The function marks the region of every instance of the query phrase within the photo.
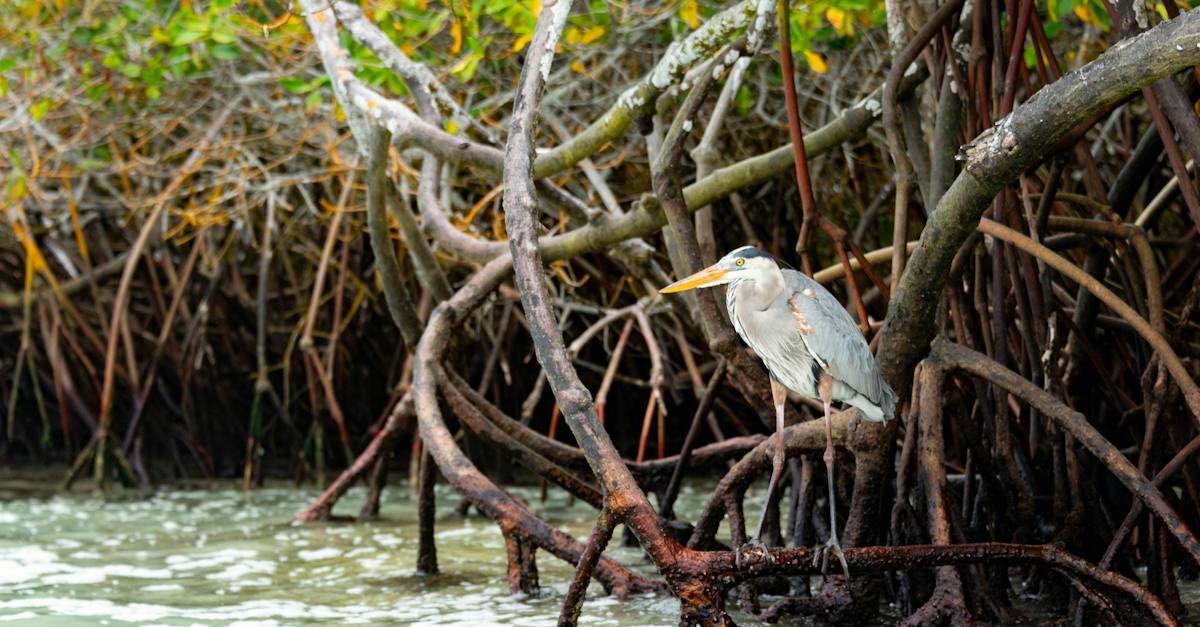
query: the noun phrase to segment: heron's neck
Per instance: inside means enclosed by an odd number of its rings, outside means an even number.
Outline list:
[[[785,287],[782,273],[777,267],[769,271],[765,272],[754,280],[745,280],[739,281],[733,286],[737,293],[737,300],[752,310],[757,311],[762,311],[767,309]]]

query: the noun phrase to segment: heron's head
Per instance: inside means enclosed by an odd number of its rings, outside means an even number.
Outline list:
[[[709,287],[731,283],[743,280],[765,280],[778,274],[780,270],[777,260],[767,252],[752,246],[744,246],[729,253],[713,265],[667,286],[661,289],[659,293],[674,293],[702,287]]]

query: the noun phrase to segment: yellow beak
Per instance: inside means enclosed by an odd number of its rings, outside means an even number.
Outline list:
[[[660,293],[666,294],[679,292],[701,287],[706,287],[718,284],[719,280],[729,271],[714,266],[702,270],[694,274],[669,285],[661,289]]]

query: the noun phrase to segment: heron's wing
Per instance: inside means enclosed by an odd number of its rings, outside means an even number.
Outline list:
[[[790,292],[788,304],[805,344],[820,366],[835,378],[877,404],[881,404],[892,392],[883,379],[867,343],[856,322],[837,300],[823,286],[800,272],[784,270],[784,278]]]

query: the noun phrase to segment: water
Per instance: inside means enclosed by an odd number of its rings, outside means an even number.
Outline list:
[[[515,598],[507,588],[504,541],[495,523],[476,515],[461,520],[450,512],[460,499],[448,486],[438,485],[437,546],[442,575],[425,577],[414,574],[417,544],[416,504],[404,485],[393,486],[385,493],[379,522],[293,525],[288,521],[316,496],[316,491],[278,483],[246,495],[232,484],[212,489],[168,488],[147,495],[97,496],[44,492],[42,486],[56,486],[62,475],[51,474],[31,480],[0,476],[0,622],[33,625],[88,625],[111,624],[194,625],[388,624],[554,625],[573,569],[544,551],[537,554],[542,594],[535,598]],[[580,623],[594,625],[676,625],[679,603],[670,597],[637,597],[622,602],[608,596],[593,582]],[[536,488],[515,488],[545,519],[584,541],[590,532],[596,512],[585,504],[568,505],[563,491],[551,489],[547,503],[539,503]],[[606,554],[644,574],[654,573],[637,549],[614,547]],[[697,513],[707,492],[684,487],[677,510]],[[340,501],[337,512],[356,513],[366,494],[357,487]]]
[[[402,484],[385,492],[380,520],[369,523],[290,524],[290,519],[313,499],[318,492],[281,483],[246,494],[232,483],[207,489],[165,488],[146,495],[123,493],[106,497],[53,491],[63,474],[50,472],[15,477],[0,471],[0,623],[22,625],[215,625],[384,624],[554,625],[573,569],[544,551],[537,554],[542,593],[534,598],[512,597],[507,586],[504,541],[496,525],[481,515],[459,518],[451,513],[459,498],[448,486],[438,485],[437,546],[442,575],[425,577],[414,574],[417,543],[416,504]],[[618,602],[593,582],[580,622],[587,625],[676,625],[679,603],[670,597],[641,596]],[[590,533],[596,512],[583,503],[569,505],[563,491],[550,489],[548,502],[539,502],[537,488],[513,488],[545,519],[583,541]],[[694,520],[712,486],[706,482],[683,488],[676,510]],[[606,554],[646,576],[655,574],[638,549],[620,548],[614,540]],[[1200,613],[1200,583],[1180,582],[1191,625]],[[339,502],[338,513],[357,513],[366,491],[356,487]],[[1050,618],[1027,600],[1021,613]],[[752,617],[734,613],[738,623],[754,623]],[[753,490],[746,502],[757,503],[762,494]]]

